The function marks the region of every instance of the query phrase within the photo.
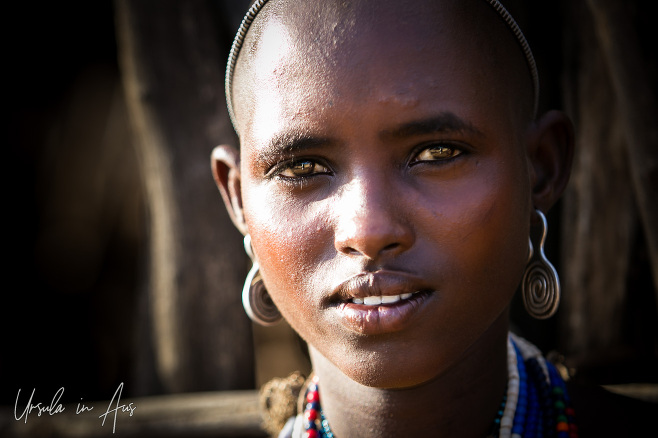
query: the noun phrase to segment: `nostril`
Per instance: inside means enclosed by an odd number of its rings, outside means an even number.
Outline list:
[[[361,251],[353,247],[346,247],[343,249],[343,253],[353,256],[365,256],[373,259],[390,251],[395,251],[401,247],[401,243],[391,243],[382,248],[374,253],[370,253],[370,251],[365,250]]]
[[[400,245],[400,244],[395,242],[385,246],[382,250],[382,252],[387,252],[385,251],[393,250],[397,249]]]

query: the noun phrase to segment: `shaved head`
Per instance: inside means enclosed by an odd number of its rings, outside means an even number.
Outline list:
[[[552,110],[535,119],[534,62],[514,24],[495,0],[260,0],[249,14],[231,52],[227,77],[232,118],[240,139],[240,151],[226,144],[215,149],[212,169],[234,223],[250,239],[260,275],[277,309],[309,345],[314,368],[324,381],[340,384],[346,395],[358,384],[383,389],[433,387],[456,370],[472,368],[475,377],[497,357],[501,391],[504,386],[505,356],[509,305],[528,261],[528,237],[537,209],[544,211],[553,204],[566,185],[573,146],[572,128],[566,116]],[[348,412],[338,425],[351,425],[361,420]],[[370,405],[381,403],[384,392],[371,392]],[[407,426],[402,417],[388,418],[393,426]],[[399,304],[384,303],[384,297],[399,295]],[[373,308],[364,301],[375,296]],[[380,425],[380,414],[369,418]],[[434,392],[422,390],[428,401]],[[405,434],[396,429],[389,436]]]
[[[319,92],[340,95],[348,90],[341,90],[340,84],[354,83],[348,93],[371,93],[373,88],[368,81],[385,81],[383,69],[398,68],[406,71],[405,81],[391,85],[395,94],[402,96],[405,88],[420,80],[431,87],[432,78],[420,78],[421,73],[427,77],[427,70],[417,72],[414,65],[434,61],[448,64],[457,71],[468,70],[474,82],[474,93],[478,93],[480,99],[506,99],[510,115],[528,123],[533,117],[534,93],[531,75],[519,43],[498,13],[484,0],[446,0],[438,1],[416,0],[382,0],[375,2],[364,0],[326,0],[322,1],[274,0],[264,6],[250,27],[235,68],[232,93],[238,134],[260,122],[252,118],[254,109],[268,93],[254,92],[268,87],[275,94],[283,81],[292,81],[310,94]],[[324,84],[327,88],[318,89],[318,83]]]

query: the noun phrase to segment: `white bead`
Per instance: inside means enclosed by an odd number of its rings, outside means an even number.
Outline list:
[[[517,359],[514,347],[512,343],[511,337],[508,337],[507,345],[508,351],[508,384],[507,397],[503,416],[501,420],[501,427],[499,433],[500,438],[511,438],[511,431],[518,400],[519,384],[519,376],[517,366]]]

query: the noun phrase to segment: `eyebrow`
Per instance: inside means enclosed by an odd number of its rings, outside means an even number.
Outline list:
[[[312,135],[307,131],[289,131],[277,135],[267,142],[266,146],[258,152],[257,159],[260,162],[264,162],[268,163],[281,156],[292,155],[301,151],[320,147],[335,143],[331,139]]]
[[[380,137],[384,139],[399,139],[437,133],[452,133],[454,132],[471,134],[483,137],[483,133],[472,124],[462,119],[452,112],[443,112],[436,116],[425,119],[412,121],[401,125],[393,129],[385,130],[380,133]]]
[[[467,133],[479,136],[484,134],[474,126],[451,112],[445,112],[425,119],[408,122],[394,128],[380,131],[380,139],[400,139],[436,133]],[[292,130],[278,134],[268,141],[266,145],[257,153],[257,162],[270,163],[283,156],[293,155],[301,151],[317,148],[337,143],[330,138],[316,136],[304,130]]]

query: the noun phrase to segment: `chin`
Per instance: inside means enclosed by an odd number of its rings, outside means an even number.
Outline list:
[[[366,376],[359,374],[355,374],[353,375],[347,375],[354,381],[364,386],[381,389],[407,389],[420,386],[432,379],[423,379],[413,375],[413,378],[408,378],[411,376],[393,376],[389,375],[371,376]]]
[[[375,353],[364,353],[357,360],[352,360],[346,355],[342,356],[343,361],[335,365],[349,378],[362,385],[373,388],[388,389],[403,389],[416,387],[429,382],[438,377],[445,369],[439,364],[427,363],[413,359],[412,355],[403,355],[406,357],[393,357],[389,354]]]

